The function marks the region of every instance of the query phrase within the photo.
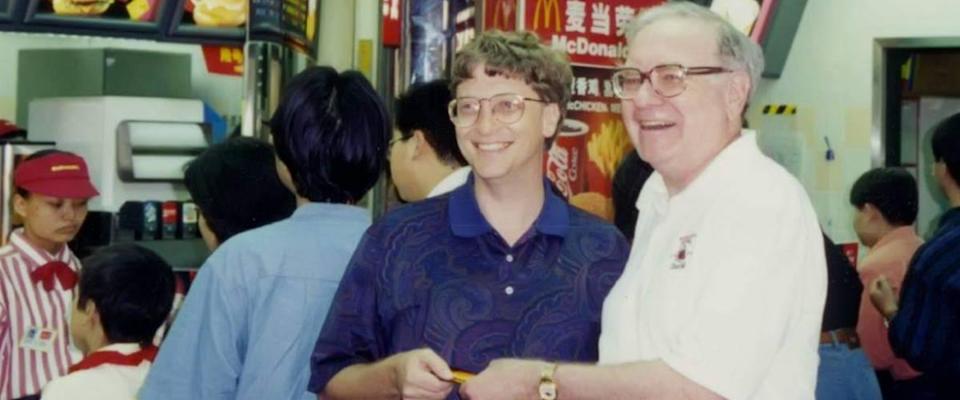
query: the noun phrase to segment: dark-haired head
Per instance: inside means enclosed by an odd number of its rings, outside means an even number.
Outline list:
[[[414,85],[398,98],[396,104],[395,117],[396,125],[402,140],[408,140],[413,136],[415,130],[422,131],[427,142],[434,150],[441,161],[453,166],[462,166],[467,164],[457,144],[455,128],[449,117],[447,110],[448,105],[452,99],[448,80],[436,80],[430,82]]]
[[[95,306],[107,343],[138,343],[145,346],[151,343],[156,332],[166,319],[171,309],[175,288],[174,276],[171,267],[153,251],[131,244],[108,246],[84,259],[79,281],[75,314],[87,310],[90,302]],[[81,348],[88,352],[97,349]],[[84,340],[77,337],[81,345]],[[81,333],[74,333],[75,338]]]
[[[385,167],[387,147],[391,136],[389,118],[381,97],[361,73],[354,71],[339,73],[331,67],[311,67],[295,76],[285,89],[279,104],[270,122],[271,129],[278,156],[289,171],[293,186],[299,196],[312,202],[355,203],[376,183]]]
[[[281,220],[291,215],[296,207],[295,197],[281,182],[277,174],[273,147],[264,141],[247,137],[235,137],[210,147],[189,164],[185,171],[184,184],[200,210],[208,227],[216,237],[216,242],[221,243],[239,233]]]
[[[889,224],[895,226],[909,226],[915,222],[918,212],[918,192],[916,180],[910,173],[901,168],[878,168],[865,172],[854,184],[850,193],[850,203],[860,211],[868,204],[876,208]]]
[[[954,183],[960,183],[960,113],[957,113],[940,122],[934,129],[931,140],[931,144],[934,160],[939,163],[942,162]]]

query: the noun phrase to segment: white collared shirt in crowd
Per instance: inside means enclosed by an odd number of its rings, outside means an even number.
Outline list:
[[[66,374],[70,365],[81,358],[80,352],[70,344],[68,321],[72,305],[74,289],[64,290],[59,281],[55,282],[54,290],[48,291],[43,288],[42,283],[31,281],[30,272],[50,261],[64,261],[74,271],[79,273],[80,263],[66,245],[58,254],[53,255],[28,243],[20,229],[10,235],[10,243],[0,249],[0,399],[11,399],[39,393],[45,384],[55,378]],[[30,330],[37,339],[30,346],[24,339]]]
[[[724,149],[694,181],[680,193],[669,197],[661,175],[656,172],[646,183],[636,205],[640,211],[632,250],[626,269],[605,301],[599,352],[602,365],[645,360],[661,360],[687,378],[728,399],[813,399],[816,383],[819,333],[826,292],[826,268],[822,237],[815,212],[802,186],[786,171],[759,151],[754,134],[745,133]]]
[[[56,379],[52,381],[43,388],[42,399],[47,400],[134,400],[145,379],[151,365],[150,361],[144,360],[139,365],[133,366],[109,364],[102,364],[95,367],[74,372]],[[142,349],[138,343],[116,343],[104,347],[96,351],[112,351],[127,355],[134,353]]]
[[[472,169],[470,166],[465,166],[456,170],[448,175],[435,186],[427,195],[428,198],[438,196],[450,192],[466,183],[467,180]]]

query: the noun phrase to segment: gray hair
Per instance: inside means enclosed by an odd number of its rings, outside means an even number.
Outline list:
[[[752,97],[759,83],[764,67],[764,59],[763,52],[759,45],[733,26],[726,20],[709,9],[688,1],[674,1],[642,12],[631,23],[626,31],[627,42],[632,44],[637,33],[656,22],[664,19],[677,18],[685,18],[694,19],[706,24],[713,24],[717,30],[717,46],[719,55],[729,68],[746,70],[751,79],[750,97]]]

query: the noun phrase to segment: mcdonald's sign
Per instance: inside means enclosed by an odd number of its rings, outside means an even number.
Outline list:
[[[634,17],[645,9],[664,3],[667,0],[521,0],[523,13],[522,25],[518,28],[534,32],[545,42],[567,53],[574,64],[589,66],[609,67],[617,64],[625,53],[626,46],[623,34],[626,27]],[[506,0],[487,0],[485,4],[489,7]]]
[[[517,22],[518,0],[485,0],[483,4],[484,22],[483,28],[486,30],[493,29],[504,31],[515,31],[517,28]]]
[[[534,0],[534,12],[532,18],[532,30],[551,30],[554,32],[561,32],[563,28],[561,26],[561,17],[559,4],[559,0]]]

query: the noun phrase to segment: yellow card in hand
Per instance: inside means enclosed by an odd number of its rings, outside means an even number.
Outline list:
[[[457,370],[453,370],[453,377],[452,381],[458,384],[462,384],[474,376],[474,374],[468,372]]]

